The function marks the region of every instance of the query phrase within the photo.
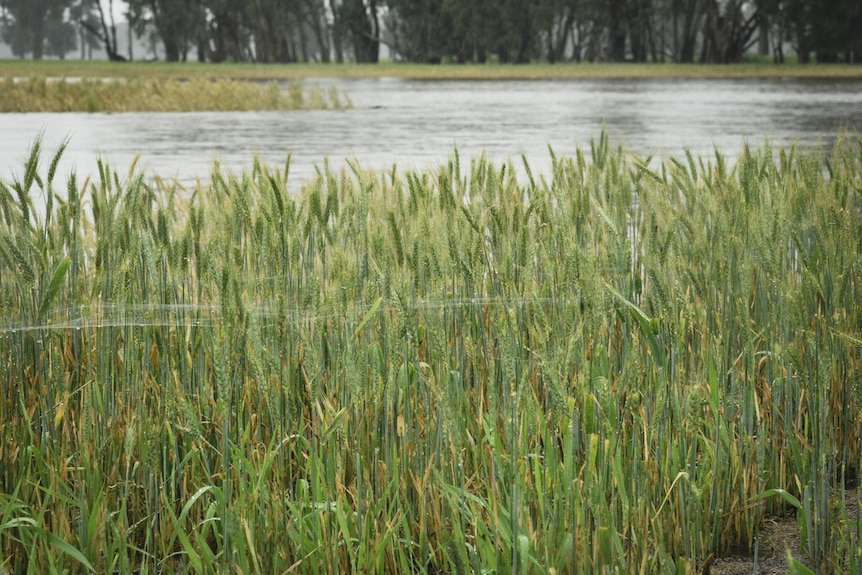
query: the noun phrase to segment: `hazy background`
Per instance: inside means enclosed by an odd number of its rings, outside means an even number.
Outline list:
[[[747,60],[860,63],[862,55],[862,3],[857,0],[474,0],[466,3],[437,0],[201,0],[0,0],[0,26],[6,54],[26,58],[91,58],[269,62],[350,61],[370,63],[385,59],[432,63],[445,62],[625,61],[644,62],[653,61],[731,63]]]

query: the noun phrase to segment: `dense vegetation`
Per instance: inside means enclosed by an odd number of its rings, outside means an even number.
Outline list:
[[[227,80],[211,81],[195,79],[189,81],[148,79],[117,80],[109,81],[84,79],[70,82],[65,79],[50,80],[40,77],[16,80],[8,74],[0,85],[0,112],[74,112],[213,111],[341,109],[352,106],[348,96],[340,94],[334,86],[325,92],[316,86],[306,89],[295,81],[284,90],[276,81],[265,85],[249,82]]]
[[[56,182],[55,162],[40,166],[38,144],[20,175],[0,185],[0,565],[10,572],[50,572],[68,568],[101,572],[417,572],[691,572],[731,546],[752,547],[764,516],[796,507],[805,561],[822,572],[862,572],[862,556],[852,542],[861,528],[844,513],[845,486],[859,473],[862,360],[862,141],[843,140],[832,153],[746,147],[739,158],[644,160],[613,149],[603,136],[586,155],[555,157],[550,174],[516,176],[514,165],[457,157],[435,170],[402,173],[334,172],[327,167],[300,188],[288,185],[288,171],[255,163],[242,175],[214,168],[211,183],[189,191],[129,169],[127,178],[103,165],[96,180]]]
[[[436,64],[445,60],[482,63],[493,59],[501,62],[558,61],[658,61],[720,63],[740,62],[749,50],[774,57],[775,62],[783,61],[786,47],[790,47],[801,62],[862,62],[862,4],[856,0],[477,0],[466,2],[441,0],[141,0],[0,0],[0,20],[4,39],[18,56],[40,58],[48,53],[60,57],[94,43],[102,45],[110,59],[117,60],[132,56],[120,51],[114,19],[114,5],[125,15],[139,37],[159,40],[161,57],[169,61],[184,61],[189,58],[213,62],[377,62],[384,44],[395,59]]]

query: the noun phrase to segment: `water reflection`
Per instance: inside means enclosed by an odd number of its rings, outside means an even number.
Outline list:
[[[367,168],[419,168],[444,162],[457,146],[463,158],[484,152],[498,160],[525,154],[537,172],[549,166],[548,145],[558,154],[570,154],[606,129],[613,140],[640,154],[678,154],[687,146],[696,154],[711,155],[715,146],[733,157],[744,142],[785,144],[797,139],[801,146],[830,145],[844,125],[862,126],[862,80],[743,79],[739,80],[687,79],[587,79],[534,81],[414,81],[385,78],[318,81],[321,86],[334,85],[349,94],[356,108],[347,112],[288,112],[89,114],[9,114],[0,116],[0,168],[5,178],[18,173],[31,142],[44,130],[46,147],[51,148],[68,136],[72,139],[59,172],[95,173],[97,155],[124,171],[139,153],[139,165],[153,172],[189,183],[209,175],[214,158],[235,172],[249,166],[253,155],[282,166],[288,153],[292,155],[291,182],[312,176],[325,157],[337,168],[343,167],[345,158],[355,158]]]

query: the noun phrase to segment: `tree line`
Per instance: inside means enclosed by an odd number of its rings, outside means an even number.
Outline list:
[[[111,59],[122,60],[131,56],[118,52],[115,7],[125,16],[136,36],[160,41],[167,61],[224,61],[269,63],[351,61],[369,64],[380,60],[381,46],[386,46],[392,59],[424,63],[497,61],[510,63],[577,61],[640,62],[657,61],[721,63],[740,62],[752,50],[782,62],[788,48],[803,62],[862,62],[862,2],[856,0],[250,0],[0,0],[0,24],[3,39],[18,57],[63,57],[85,43],[99,43]]]

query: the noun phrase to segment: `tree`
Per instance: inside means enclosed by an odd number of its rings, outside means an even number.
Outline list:
[[[579,5],[579,0],[542,0],[538,3],[535,13],[536,26],[540,29],[541,38],[544,45],[546,59],[552,64],[565,58],[567,47],[574,34],[574,27]]]
[[[72,44],[70,49],[68,38],[62,38],[62,33],[69,31],[62,28],[66,12],[70,4],[70,0],[0,0],[0,6],[4,11],[2,34],[3,40],[11,47],[13,54],[22,58],[31,55],[33,59],[42,59],[46,49],[49,33],[57,37],[53,47],[48,50],[57,53],[62,51],[62,55],[74,48],[74,30],[72,34]]]
[[[862,22],[862,6],[858,0],[812,0],[814,6],[809,6],[807,13],[807,18],[810,45],[810,49],[814,51],[818,62],[859,62],[862,57],[862,38],[859,33]]]
[[[744,0],[726,0],[720,3],[716,0],[705,0],[706,8],[706,16],[701,61],[705,62],[722,63],[740,62],[744,53],[751,48],[756,40],[754,35],[758,28],[760,21],[760,14],[758,6],[752,2]]]
[[[165,59],[170,62],[185,61],[190,47],[195,42],[197,34],[196,24],[198,12],[200,7],[198,0],[128,0],[128,9],[129,23],[135,30],[139,36],[144,34],[149,26],[153,26],[165,49]]]
[[[75,25],[66,18],[67,14],[67,6],[55,5],[46,13],[45,32],[45,42],[44,46],[46,54],[64,59],[67,53],[75,50],[77,43],[76,39],[77,31]]]
[[[124,61],[127,59],[119,54],[117,48],[116,25],[114,18],[113,0],[108,0],[107,20],[106,13],[102,4],[101,0],[81,0],[85,5],[85,9],[91,8],[94,4],[98,15],[98,22],[93,24],[93,21],[83,17],[79,20],[79,24],[87,30],[103,44],[110,61]]]
[[[307,59],[307,44],[302,27],[302,2],[295,0],[252,0],[248,5],[248,20],[252,27],[256,61],[266,63],[297,61],[295,37],[299,36],[300,51],[303,55],[303,59]]]
[[[608,0],[607,5],[607,24],[609,40],[609,60],[613,62],[621,62],[625,60],[626,35],[625,23],[627,14],[626,0]]]
[[[303,0],[303,12],[304,16],[303,21],[308,24],[314,35],[318,50],[320,61],[324,63],[329,63],[331,59],[331,47],[332,43],[326,18],[326,7],[323,0]]]
[[[389,0],[390,15],[389,24],[393,39],[393,47],[395,52],[406,59],[415,62],[440,63],[450,52],[448,44],[448,34],[452,29],[450,14],[444,7],[444,0]]]
[[[485,63],[489,55],[495,51],[499,36],[503,25],[502,12],[499,0],[477,0],[469,3],[456,0],[446,0],[442,9],[450,26],[451,31],[445,46],[446,52],[460,63],[471,61]]]
[[[694,63],[697,46],[697,38],[704,12],[704,0],[672,0],[671,6],[673,33],[673,59],[678,62],[685,63]]]
[[[205,12],[206,30],[206,50],[211,61],[220,62],[231,60],[237,62],[248,61],[252,59],[252,54],[250,48],[251,27],[247,17],[246,2],[242,0],[203,0]]]
[[[652,0],[628,0],[628,8],[626,12],[626,25],[628,30],[631,58],[637,62],[646,62],[650,57],[654,62],[657,58],[653,25],[655,18],[655,7]]]
[[[438,63],[445,59],[454,59],[459,62],[474,61],[483,62],[494,53],[501,62],[525,63],[540,53],[540,34],[553,19],[553,10],[541,10],[541,0],[478,0],[468,3],[457,0],[389,0],[388,28],[394,39],[394,52],[410,61]]]
[[[538,29],[534,26],[536,6],[533,0],[501,0],[502,29],[495,47],[499,60],[503,62],[528,63],[538,45]]]
[[[1,26],[3,40],[9,44],[14,54],[23,58],[29,55],[36,59],[41,59],[45,54],[62,58],[76,47],[76,29],[70,18],[82,1],[64,0],[0,0],[0,6],[4,15]]]
[[[340,12],[339,17],[343,23],[344,29],[348,34],[353,48],[354,58],[357,63],[375,63],[379,61],[380,39],[380,22],[378,12],[377,0],[344,0],[340,6]]]
[[[98,39],[89,32],[87,28],[80,24],[82,21],[86,21],[90,27],[98,27],[99,23],[98,14],[93,4],[87,0],[76,0],[69,9],[69,21],[72,25],[76,26],[75,31],[78,36],[78,42],[80,46],[81,54],[81,59],[85,59],[87,50],[98,49],[102,43]]]

